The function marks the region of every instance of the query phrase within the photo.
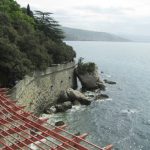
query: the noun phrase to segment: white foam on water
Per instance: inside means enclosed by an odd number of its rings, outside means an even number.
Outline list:
[[[104,74],[106,77],[111,78],[111,75],[107,74]]]
[[[49,119],[48,122],[49,123],[52,125],[55,125],[55,122],[63,120],[62,119],[62,117],[63,113],[58,113],[54,114],[45,114],[41,115],[44,117],[42,118],[48,118]]]
[[[136,109],[125,109],[120,112],[123,114],[133,114],[138,113],[138,110]]]
[[[150,124],[150,120],[146,121],[149,123],[147,124]]]
[[[114,99],[111,98],[109,98],[104,100],[108,101],[112,101]]]
[[[67,111],[67,112],[71,112],[82,111],[86,109],[86,107],[81,105],[74,105],[76,106],[72,106],[72,108],[68,110]]]
[[[108,99],[102,99],[95,101],[100,103],[103,102],[108,101],[112,101],[114,99],[110,98],[106,98]]]
[[[148,125],[149,127],[150,123],[150,120],[146,120],[146,122],[144,119],[143,123],[144,125]]]

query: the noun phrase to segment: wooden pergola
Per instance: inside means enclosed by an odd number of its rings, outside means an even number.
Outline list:
[[[32,150],[34,146],[38,150],[89,150],[112,150],[112,145],[109,145],[103,148],[102,148],[91,143],[85,140],[86,135],[88,134],[84,134],[77,136],[70,133],[65,130],[66,125],[65,125],[58,127],[52,125],[48,123],[47,122],[48,119],[41,119],[32,114],[32,113],[24,111],[24,106],[17,106],[15,101],[11,99],[7,95],[7,89],[1,87],[0,92],[0,150]]]

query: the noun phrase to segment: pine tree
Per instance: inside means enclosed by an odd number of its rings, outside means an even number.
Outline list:
[[[28,3],[27,8],[27,15],[31,17],[33,17],[33,13],[30,9],[30,5]]]
[[[63,32],[60,28],[60,26],[57,21],[56,21],[49,15],[53,14],[49,12],[36,11],[36,14],[35,15],[38,26],[38,29],[44,32],[45,35],[51,39],[56,42],[60,42],[64,37]]]

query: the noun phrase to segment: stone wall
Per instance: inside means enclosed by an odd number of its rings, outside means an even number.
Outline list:
[[[34,72],[32,76],[25,76],[25,78],[17,83],[15,87],[12,89],[11,94],[13,99],[17,99],[18,100],[18,104],[27,106],[26,107],[26,110],[32,111],[36,114],[38,114],[42,113],[45,108],[54,104],[58,98],[61,91],[66,89],[70,87],[75,88],[77,84],[75,75],[74,74],[75,62],[69,62],[71,63],[56,65],[50,67],[44,72],[40,72],[38,71]]]

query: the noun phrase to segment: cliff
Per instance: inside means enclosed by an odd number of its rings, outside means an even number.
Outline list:
[[[77,84],[75,76],[74,77],[75,62],[69,62],[71,63],[57,65],[50,67],[44,72],[38,71],[34,72],[32,76],[25,76],[25,78],[17,83],[16,85],[11,91],[13,99],[17,99],[18,100],[18,104],[24,105],[26,106],[26,110],[30,110],[31,111],[38,115],[42,113],[47,107],[53,105],[57,100],[59,96],[61,91],[65,90],[71,87],[71,88],[75,88]]]

